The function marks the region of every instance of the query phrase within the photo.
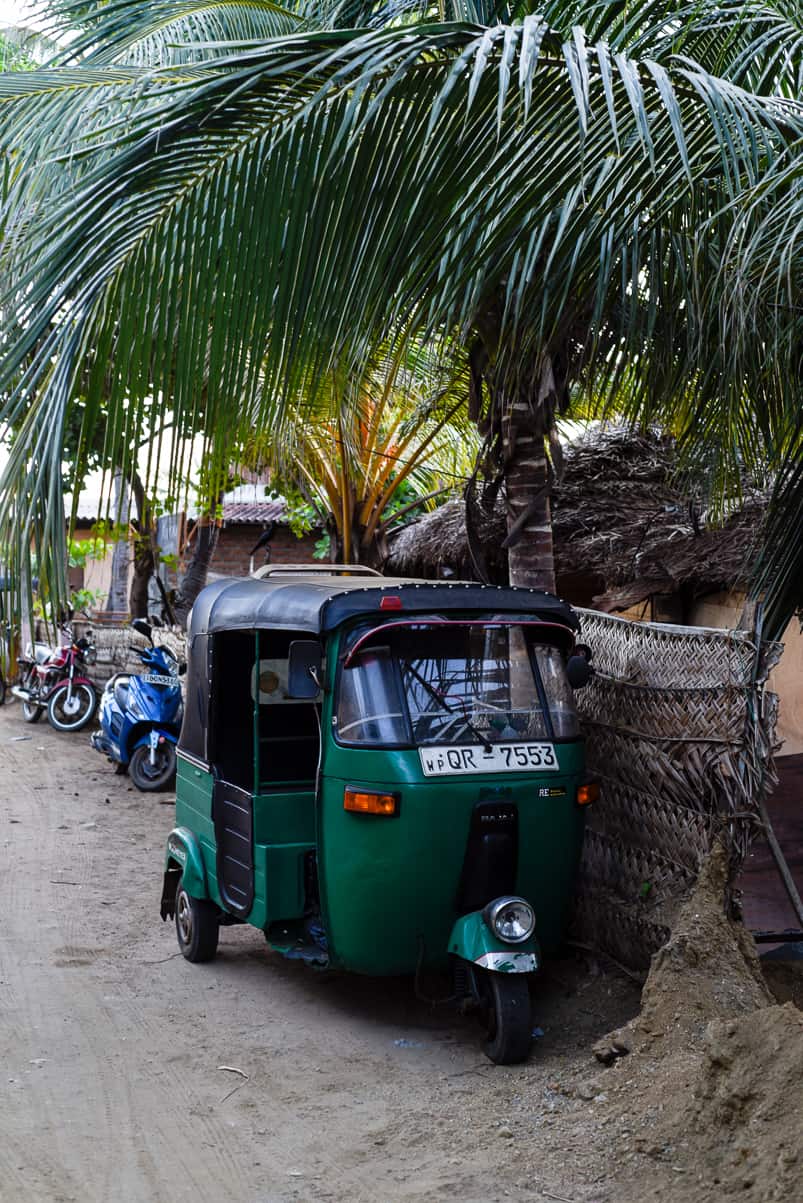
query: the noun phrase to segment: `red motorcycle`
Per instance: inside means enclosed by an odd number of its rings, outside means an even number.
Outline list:
[[[25,722],[38,722],[46,708],[49,722],[57,731],[79,731],[88,724],[95,714],[98,699],[94,684],[83,672],[85,665],[94,663],[96,656],[94,644],[86,637],[74,640],[68,627],[64,632],[69,642],[53,651],[42,644],[26,647],[26,655],[18,657],[19,681],[10,692],[22,702],[22,711]]]

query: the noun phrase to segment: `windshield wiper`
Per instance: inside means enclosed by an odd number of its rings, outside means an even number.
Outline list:
[[[485,752],[491,752],[492,745],[485,735],[477,728],[467,716],[464,708],[462,711],[447,704],[445,697],[428,682],[409,662],[406,670],[411,673],[426,691],[442,708],[444,712],[462,719],[469,730],[474,734],[481,744]]]

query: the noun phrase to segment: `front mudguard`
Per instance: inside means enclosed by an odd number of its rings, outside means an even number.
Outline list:
[[[74,675],[71,682],[69,676],[60,679],[47,689],[44,699],[48,700],[59,688],[72,686],[73,689],[79,686],[86,686],[92,690],[98,699],[99,693],[98,688],[90,678],[82,675]]]
[[[156,733],[172,744],[177,745],[178,736],[175,732],[163,727],[154,724],[135,739],[130,750],[130,756],[138,748],[144,746],[149,747],[152,732]]]
[[[175,897],[179,881],[182,880],[187,893],[197,899],[208,899],[208,885],[200,845],[192,831],[185,827],[179,827],[172,830],[168,836],[165,860],[165,870],[160,913],[163,920],[174,917],[175,911]]]
[[[479,910],[460,917],[455,923],[450,936],[448,948],[450,953],[482,969],[502,973],[533,973],[539,968],[541,961],[540,948],[534,935],[524,943],[513,945],[500,941],[488,927]]]

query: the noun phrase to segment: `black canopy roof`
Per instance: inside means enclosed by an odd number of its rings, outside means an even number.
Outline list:
[[[191,641],[195,636],[229,630],[280,629],[302,631],[317,635],[334,630],[347,619],[360,615],[379,615],[382,598],[387,594],[401,598],[401,613],[485,610],[494,613],[519,613],[578,630],[579,624],[571,606],[546,591],[526,588],[487,586],[475,583],[415,581],[408,579],[289,574],[261,579],[241,578],[221,580],[207,586],[200,594],[193,607],[189,633]]]

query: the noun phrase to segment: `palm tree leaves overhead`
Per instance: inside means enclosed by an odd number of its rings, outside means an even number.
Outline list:
[[[59,57],[64,62],[107,64],[122,61],[148,66],[197,61],[217,57],[221,44],[234,45],[260,42],[295,31],[302,25],[302,16],[293,0],[284,5],[278,0],[235,0],[225,3],[203,0],[118,0],[92,7],[83,0],[56,0],[51,7],[54,29],[72,35]]]
[[[666,410],[683,395],[691,429],[712,405],[733,413],[722,461],[755,451],[755,422],[746,416],[745,398],[766,396],[781,413],[792,407],[792,371],[799,366],[799,322],[785,300],[799,283],[799,260],[787,252],[801,231],[787,216],[790,199],[799,206],[800,111],[779,88],[762,97],[688,59],[693,39],[720,64],[725,32],[709,12],[669,37],[666,6],[644,5],[636,28],[621,6],[546,5],[547,19],[528,12],[520,23],[489,26],[452,22],[314,31],[312,9],[299,9],[301,26],[291,33],[293,14],[268,5],[183,6],[118,0],[98,12],[79,45],[87,63],[0,81],[0,136],[19,171],[9,185],[2,259],[4,330],[0,376],[6,423],[27,416],[1,490],[33,519],[58,455],[54,442],[36,441],[38,426],[57,431],[76,392],[86,399],[87,424],[108,404],[107,452],[121,463],[142,431],[144,399],[160,397],[180,428],[212,430],[221,461],[254,424],[277,423],[310,403],[331,371],[360,372],[376,348],[400,331],[427,338],[486,330],[497,381],[514,380],[552,347],[571,345],[575,374],[608,397],[627,381],[642,413]],[[785,78],[782,58],[768,33],[762,79]],[[575,22],[584,12],[611,41],[586,36]],[[742,47],[760,35],[757,14]],[[31,121],[36,121],[35,158],[29,154]],[[370,25],[375,9],[350,12]],[[631,33],[645,57],[628,53]]]

